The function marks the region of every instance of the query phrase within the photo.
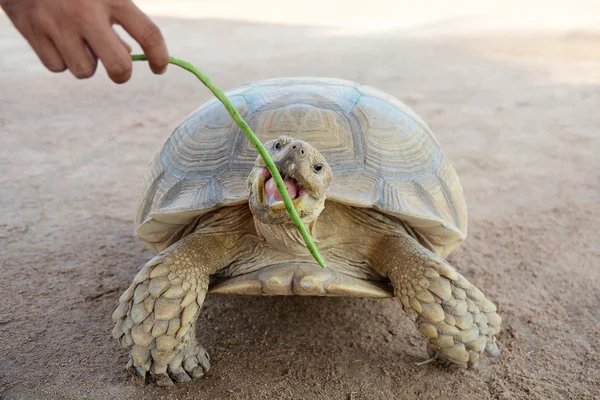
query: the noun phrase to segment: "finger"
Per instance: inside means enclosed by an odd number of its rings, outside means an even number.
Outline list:
[[[161,74],[165,72],[169,61],[168,51],[161,32],[159,28],[136,6],[132,3],[129,3],[118,11],[118,15],[114,13],[114,18],[141,46],[148,60],[151,70],[156,74]]]
[[[55,45],[49,37],[45,36],[40,36],[28,41],[45,67],[52,72],[58,73],[65,71],[67,67]]]
[[[127,82],[131,78],[132,62],[126,44],[121,40],[109,24],[90,24],[91,29],[87,30],[86,35],[86,39],[95,55],[101,60],[111,80],[118,84]]]
[[[75,77],[79,79],[87,79],[94,75],[97,67],[97,59],[91,51],[85,41],[80,37],[72,34],[70,35],[64,34],[59,40],[55,40],[56,46],[68,68]]]
[[[46,68],[53,72],[61,72],[65,70],[66,66],[55,45],[51,39],[43,32],[42,27],[38,25],[35,30],[33,23],[25,23],[26,21],[15,19],[14,25],[28,42],[37,55],[40,60]]]
[[[129,44],[128,42],[127,42],[121,37],[117,34],[118,37],[122,44],[125,48],[127,50],[128,54],[131,54],[132,50],[132,48]]]

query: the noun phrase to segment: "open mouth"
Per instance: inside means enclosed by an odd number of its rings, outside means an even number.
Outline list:
[[[272,207],[272,206],[283,205],[283,201],[281,195],[278,190],[275,181],[267,168],[264,168],[262,172],[262,188],[261,193],[262,197],[260,200],[264,203]],[[308,196],[308,191],[292,176],[282,171],[278,171],[283,179],[288,194],[295,204],[304,198]]]

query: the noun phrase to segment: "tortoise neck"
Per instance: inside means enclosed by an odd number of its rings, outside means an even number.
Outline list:
[[[309,254],[304,241],[296,227],[293,223],[270,224],[266,224],[255,218],[255,225],[258,235],[268,242],[270,246],[282,252],[300,256]],[[315,222],[307,225],[309,231]]]

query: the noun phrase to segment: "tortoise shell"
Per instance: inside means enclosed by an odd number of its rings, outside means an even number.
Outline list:
[[[465,239],[467,230],[467,212],[461,184],[454,169],[426,124],[399,100],[374,88],[344,80],[307,78],[265,80],[242,85],[225,93],[262,142],[286,135],[307,141],[325,156],[334,173],[333,182],[327,193],[327,200],[357,207],[367,207],[398,217],[422,244],[439,255],[446,256]],[[204,104],[185,119],[175,130],[150,166],[149,176],[137,214],[137,236],[152,250],[161,251],[193,230],[193,222],[200,216],[221,207],[242,204],[249,201],[245,183],[257,156],[256,151],[219,101],[215,99]]]

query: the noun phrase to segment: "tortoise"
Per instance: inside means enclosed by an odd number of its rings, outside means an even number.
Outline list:
[[[426,124],[399,100],[377,89],[345,80],[317,78],[280,78],[247,83],[225,93],[268,150],[280,172],[299,216],[312,234],[329,267],[324,269],[317,265],[289,217],[266,165],[217,99],[208,102],[192,113],[177,127],[149,167],[149,175],[138,209],[136,234],[156,255],[137,274],[113,314],[113,337],[131,353],[128,365],[141,378],[153,378],[159,386],[200,378],[210,367],[208,352],[196,341],[194,325],[207,294],[398,297],[404,310],[427,341],[428,354],[465,367],[477,367],[481,353],[499,356],[496,340],[501,321],[494,304],[444,259],[467,238],[467,212],[462,187],[456,172]]]

